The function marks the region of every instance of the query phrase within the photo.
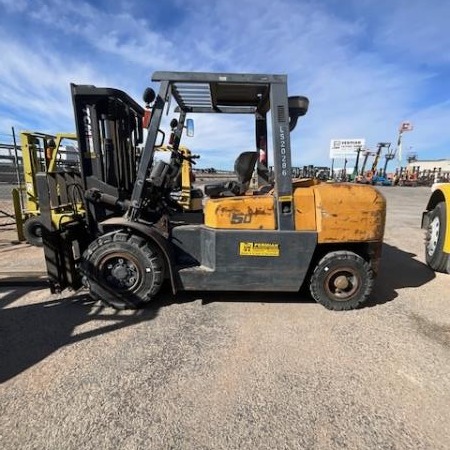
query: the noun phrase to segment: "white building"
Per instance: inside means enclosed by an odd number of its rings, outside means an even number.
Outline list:
[[[441,159],[439,160],[418,160],[407,164],[407,169],[412,171],[413,167],[419,167],[419,172],[431,170],[429,171],[437,170],[441,169],[441,172],[450,172],[450,159]]]

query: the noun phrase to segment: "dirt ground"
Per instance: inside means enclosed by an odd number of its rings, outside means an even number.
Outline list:
[[[379,188],[387,198],[388,214],[381,270],[371,300],[365,308],[342,313],[328,311],[307,297],[296,294],[196,293],[173,296],[166,291],[158,302],[141,311],[117,312],[92,302],[82,293],[51,295],[37,275],[44,270],[42,250],[23,244],[10,244],[15,238],[14,229],[0,228],[0,448],[5,449],[277,449],[449,449],[450,434],[450,275],[434,274],[424,263],[421,214],[430,192],[429,188]]]

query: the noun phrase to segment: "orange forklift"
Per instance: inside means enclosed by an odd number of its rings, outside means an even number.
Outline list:
[[[291,180],[291,135],[300,117],[306,114],[310,100],[302,96],[288,96],[287,75],[189,72],[155,72],[152,79],[159,87],[158,92],[147,88],[144,100],[151,113],[145,143],[137,166],[130,159],[143,137],[142,119],[145,110],[120,90],[88,86],[71,86],[82,165],[82,179],[79,187],[84,194],[86,215],[56,229],[47,213],[43,233],[44,248],[51,288],[54,293],[67,288],[77,289],[84,286],[91,296],[117,308],[136,308],[151,302],[158,294],[163,284],[168,283],[175,294],[181,290],[298,292],[305,285],[315,300],[331,310],[346,310],[362,306],[370,296],[378,270],[384,230],[386,205],[383,197],[373,186],[322,183],[316,179]],[[236,114],[253,116],[258,123],[254,150],[239,153],[234,164],[237,181],[210,184],[205,187],[206,198],[203,211],[185,211],[170,197],[185,159],[190,157],[179,151],[184,129],[192,130],[191,114]],[[259,142],[266,142],[271,128],[274,169],[274,185],[255,190],[248,189],[259,156]],[[171,159],[167,162],[154,160],[155,150],[165,142],[160,120],[171,101],[176,107],[177,119],[172,130]],[[38,181],[43,216],[50,210],[52,190],[48,174],[41,174]]]

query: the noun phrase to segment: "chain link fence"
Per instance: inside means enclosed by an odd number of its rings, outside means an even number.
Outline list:
[[[12,193],[13,189],[17,189],[22,193],[24,181],[22,156],[20,147],[13,144],[13,136],[10,134],[10,142],[0,143],[0,234],[15,228],[15,212]],[[3,140],[9,140],[4,136],[9,136],[2,133]]]
[[[23,150],[27,152],[24,156],[18,142],[13,128],[11,134],[0,133],[0,230],[16,223],[16,212],[21,215],[25,209],[27,197],[25,183],[30,184],[36,173],[47,171],[50,164],[53,170],[79,169],[80,165],[78,151],[74,143],[75,135],[64,133],[52,135],[36,132],[27,132],[19,133],[20,142],[27,147]],[[27,178],[25,181],[23,158],[27,154]],[[13,190],[17,198],[13,203]],[[48,157],[49,151],[52,156]]]

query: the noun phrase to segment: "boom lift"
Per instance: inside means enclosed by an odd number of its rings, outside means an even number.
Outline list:
[[[377,149],[373,163],[371,168],[369,178],[370,176],[370,182],[374,183],[373,182],[377,174],[377,169],[379,161],[381,156],[382,150],[383,148],[390,147],[391,143],[379,142],[377,145]]]
[[[351,177],[351,181],[355,181],[358,175],[358,171],[360,155],[362,151],[362,149],[363,148],[359,147],[358,148],[356,151],[357,154],[355,163],[353,171]]]
[[[155,72],[152,81],[159,83],[159,94],[146,93],[146,103],[153,103],[146,141],[134,179],[130,178],[129,198],[123,196],[121,178],[117,177],[117,189],[113,192],[93,168],[102,165],[106,155],[115,156],[122,142],[130,142],[130,132],[139,130],[139,120],[106,152],[104,141],[106,128],[98,126],[101,116],[97,110],[80,106],[78,94],[87,92],[100,99],[104,95],[113,103],[119,99],[128,106],[131,101],[123,92],[102,88],[80,86],[73,92],[77,126],[83,162],[82,182],[89,214],[58,231],[47,219],[44,232],[44,246],[52,292],[85,285],[92,296],[118,308],[135,308],[152,301],[166,279],[175,294],[179,290],[285,291],[297,292],[305,283],[315,299],[329,309],[344,310],[357,307],[366,301],[372,289],[380,258],[385,219],[385,200],[377,190],[370,186],[322,183],[315,179],[292,181],[290,136],[299,118],[307,112],[309,100],[300,96],[288,97],[287,75],[171,72]],[[179,143],[190,113],[229,114],[251,114],[259,121],[270,117],[274,162],[274,188],[249,192],[248,188],[257,159],[264,127],[259,125],[255,150],[240,153],[234,165],[238,181],[205,186],[208,196],[202,213],[187,213],[170,196],[186,156],[179,151]],[[161,145],[161,117],[172,98],[179,114],[170,162],[154,161],[155,148]],[[47,211],[51,192],[47,175],[39,178],[40,195],[47,198]],[[105,213],[112,208],[122,211],[122,216]],[[140,115],[138,105],[132,109]]]
[[[391,144],[389,143],[388,149],[386,154],[385,155],[385,162],[382,175],[383,176],[387,179],[387,168],[389,161],[393,160],[395,158],[396,154],[396,149],[391,150],[390,147]]]
[[[355,178],[355,182],[360,183],[366,184],[367,182],[365,175],[366,175],[365,169],[366,169],[367,164],[369,156],[376,155],[367,149],[363,152],[364,157],[360,172],[359,173]]]
[[[387,166],[389,161],[395,157],[395,152],[390,151],[391,143],[386,142],[384,143],[379,143],[378,146],[377,157],[379,161],[381,155],[382,147],[387,149],[385,156],[385,163],[381,173],[378,173],[377,166],[374,161],[375,168],[372,166],[372,184],[387,185],[393,184],[388,180],[386,170],[387,172]]]

